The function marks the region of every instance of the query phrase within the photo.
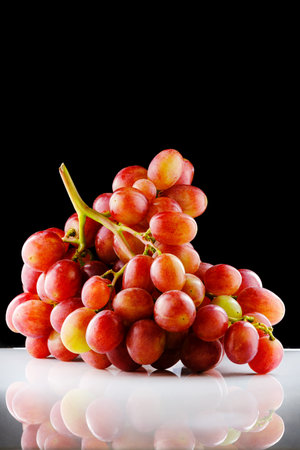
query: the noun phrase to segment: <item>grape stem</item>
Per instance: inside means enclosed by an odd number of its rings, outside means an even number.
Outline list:
[[[76,258],[82,253],[86,246],[84,228],[87,217],[99,223],[111,231],[115,235],[118,240],[122,250],[128,259],[132,259],[135,255],[123,234],[124,230],[137,238],[146,245],[147,253],[150,250],[159,254],[161,254],[160,250],[153,245],[154,239],[151,233],[150,229],[143,233],[135,231],[131,228],[120,223],[113,222],[109,217],[110,213],[100,213],[88,206],[82,199],[77,190],[68,170],[67,169],[64,163],[62,163],[59,169],[60,174],[68,194],[75,210],[78,216],[79,224],[79,239],[70,239],[77,231],[73,229],[69,230],[63,239],[66,242],[76,243],[78,246],[76,253],[74,257]]]
[[[229,319],[231,323],[234,323],[238,321],[247,321],[251,323],[256,329],[262,330],[265,334],[269,335],[269,339],[271,340],[275,340],[275,338],[273,334],[273,327],[269,327],[266,325],[260,322],[255,322],[255,318],[253,316],[249,316],[245,315],[241,318],[232,318],[230,317]]]

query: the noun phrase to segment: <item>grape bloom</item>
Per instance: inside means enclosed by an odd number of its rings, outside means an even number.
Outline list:
[[[66,166],[62,164],[59,170],[63,183],[75,209],[72,215],[64,218],[64,229],[53,227],[34,232],[25,241],[21,250],[23,264],[21,274],[22,291],[8,303],[5,320],[10,331],[24,335],[24,347],[32,357],[41,359],[50,356],[62,361],[80,360],[101,371],[112,365],[125,372],[133,372],[145,364],[163,370],[179,362],[192,372],[204,372],[218,366],[225,355],[234,364],[248,364],[249,370],[262,374],[272,371],[281,363],[284,351],[281,342],[275,338],[273,326],[283,319],[286,306],[277,295],[264,287],[258,274],[247,268],[239,269],[228,264],[213,264],[203,260],[192,242],[198,231],[197,221],[207,208],[207,195],[193,183],[195,168],[177,149],[165,149],[154,156],[147,168],[137,165],[124,167],[116,174],[108,191],[99,193],[90,208],[80,197]]]

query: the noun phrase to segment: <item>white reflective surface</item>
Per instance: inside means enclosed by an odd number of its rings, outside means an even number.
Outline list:
[[[300,448],[300,350],[286,350],[283,364],[270,375],[254,375],[247,365],[239,366],[224,359],[218,368],[201,374],[192,374],[179,364],[166,371],[158,372],[150,366],[133,373],[122,372],[112,366],[105,370],[94,369],[81,361],[64,363],[53,359],[39,360],[31,358],[24,349],[1,349],[1,409],[0,448],[19,448],[138,449],[201,449],[212,448],[233,449]]]

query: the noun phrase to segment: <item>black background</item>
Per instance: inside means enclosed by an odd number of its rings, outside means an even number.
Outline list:
[[[239,268],[251,268],[261,277],[264,286],[277,294],[286,304],[286,317],[275,328],[274,334],[287,347],[300,347],[300,338],[296,332],[299,277],[297,273],[298,233],[298,172],[299,128],[295,106],[299,102],[292,54],[274,48],[260,54],[248,50],[244,55],[237,50],[230,55],[225,51],[216,59],[207,59],[198,66],[195,59],[167,55],[164,60],[136,52],[131,58],[123,47],[112,57],[81,48],[77,51],[55,53],[49,42],[31,52],[19,42],[13,56],[7,57],[3,95],[1,186],[1,329],[0,346],[24,345],[24,338],[9,331],[4,320],[7,303],[21,292],[20,272],[22,267],[21,248],[26,238],[35,231],[54,226],[62,228],[73,209],[58,173],[59,164],[65,163],[83,199],[90,205],[98,194],[111,191],[112,178],[123,167],[134,164],[147,167],[156,153],[166,148],[175,148],[194,164],[195,170],[194,184],[202,189],[208,197],[208,209],[197,221],[199,230],[193,243],[204,262],[227,263]],[[184,65],[183,76],[177,72]]]

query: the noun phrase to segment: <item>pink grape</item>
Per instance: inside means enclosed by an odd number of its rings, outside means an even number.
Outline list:
[[[24,293],[25,292],[29,292],[35,294],[37,294],[36,286],[37,282],[38,279],[41,274],[41,272],[33,269],[29,266],[27,264],[23,264],[23,266],[21,272],[21,280]]]
[[[105,369],[112,365],[106,354],[101,354],[91,350],[88,351],[80,354],[80,355],[84,362],[86,362],[88,365],[97,369]]]
[[[150,318],[153,314],[154,304],[152,297],[149,292],[140,288],[135,287],[131,288],[124,289],[117,293],[113,300],[113,309],[123,321],[126,325],[130,324],[135,321],[142,319]]]
[[[164,190],[174,185],[180,177],[182,173],[184,164],[182,155],[178,151],[174,149],[167,149],[162,151],[155,156],[150,163],[148,167],[147,175],[149,179],[153,182],[158,190]]]
[[[268,318],[272,325],[279,323],[285,315],[285,306],[283,302],[276,294],[269,290],[265,288],[259,287],[247,287],[238,295],[237,300],[241,307],[244,315],[254,310],[263,314]]]
[[[150,226],[151,232],[155,239],[164,244],[175,245],[180,245],[185,244],[193,240],[197,233],[197,223],[193,218],[186,214],[178,212],[170,211],[165,211],[156,214],[151,218],[150,222]]]
[[[156,323],[165,330],[171,332],[177,332],[184,331],[191,327],[196,317],[196,309],[193,300],[188,295],[181,291],[177,290],[170,290],[162,294],[156,301],[154,307],[154,318]]]
[[[190,273],[187,273],[185,283],[182,289],[182,291],[189,295],[190,296],[194,303],[196,308],[198,308],[201,304],[204,299],[205,295],[205,286],[204,284],[197,276]]]
[[[182,209],[182,212],[189,215],[194,218],[199,216],[203,214],[207,207],[207,198],[204,192],[199,188],[195,186],[182,184],[183,185],[177,184],[164,191],[161,195],[166,196],[175,200],[179,204]]]
[[[153,292],[154,286],[150,274],[150,269],[153,262],[153,258],[147,255],[143,255],[139,254],[141,255],[137,255],[130,260],[128,262],[123,274],[122,283],[122,289],[137,287],[135,288],[141,288],[146,290],[149,292]]]
[[[227,357],[233,362],[237,364],[244,364],[250,362],[255,356],[258,350],[259,335],[255,327],[248,322],[244,321],[239,321],[232,324],[225,333],[224,346]]]
[[[218,339],[222,337],[225,333],[228,328],[228,317],[225,311],[220,307],[216,305],[211,304],[199,309],[197,312],[195,320],[192,327],[195,335],[199,338],[205,341],[213,341]]]
[[[269,372],[273,370],[278,367],[282,360],[284,351],[281,343],[278,339],[272,340],[267,336],[264,336],[259,339],[257,352],[253,359],[248,363],[250,368],[254,371],[260,374],[264,374]]]
[[[5,317],[6,323],[9,329],[15,333],[19,332],[14,325],[12,320],[13,314],[18,305],[19,305],[29,300],[39,300],[39,299],[38,295],[29,293],[22,293],[13,298],[8,305],[6,310],[6,314]]]
[[[74,353],[68,350],[65,346],[62,341],[61,336],[57,331],[54,330],[50,333],[47,344],[51,355],[58,359],[62,361],[70,361],[75,359],[78,355],[77,353]]]
[[[43,302],[39,300],[28,300],[24,302],[19,304],[14,311],[12,317],[12,322],[14,327],[22,334],[26,336],[33,337],[41,337],[49,335],[49,334],[52,329],[50,321],[50,314],[52,310],[52,306]]]
[[[86,248],[90,248],[94,246],[95,237],[101,225],[99,223],[88,217],[86,217],[84,228],[84,232],[86,243]],[[74,229],[75,233],[74,236],[69,236],[69,240],[75,239],[79,239],[79,221],[77,213],[73,213],[67,220],[65,224],[64,230],[66,234],[70,229]],[[75,242],[73,245],[78,246]]]
[[[169,211],[178,212],[182,212],[182,210],[179,204],[174,200],[170,198],[166,197],[157,197],[150,203],[148,211],[146,217],[148,222],[150,222],[151,218],[156,214],[160,212]]]
[[[198,268],[194,274],[198,277],[204,282],[204,277],[207,270],[213,266],[212,264],[205,262],[203,262],[201,261]]]
[[[150,274],[152,281],[154,285],[159,291],[164,292],[171,290],[180,290],[183,288],[185,281],[185,272],[184,267],[182,263],[179,258],[172,254],[167,253],[163,253],[155,258],[151,266],[150,270]]]
[[[205,272],[204,279],[204,283],[208,292],[216,296],[221,295],[234,295],[238,289],[242,281],[242,277],[239,271],[233,267],[227,264],[217,264],[210,268]]]
[[[139,179],[143,179],[147,178],[147,169],[141,166],[137,165],[132,165],[134,166],[128,166],[122,169],[118,172],[114,178],[112,186],[113,191],[115,191],[120,188],[125,187],[131,187],[134,183],[136,181]]]
[[[25,343],[25,347],[28,353],[35,358],[45,358],[50,355],[50,352],[48,346],[48,336],[44,336],[42,337],[26,337]]]
[[[258,275],[253,271],[249,269],[238,269],[242,276],[242,281],[240,286],[238,290],[236,291],[235,296],[239,295],[242,291],[244,289],[247,287],[262,287],[262,282]]]
[[[100,213],[109,212],[109,201],[112,195],[112,193],[104,193],[97,196],[93,203],[93,209]]]
[[[141,222],[146,216],[148,210],[149,204],[147,199],[144,194],[140,191],[134,188],[130,187],[121,188],[114,192],[110,199],[109,206],[110,212],[113,219],[124,224],[129,226],[137,224]]]
[[[99,275],[95,275],[87,280],[82,287],[81,296],[83,304],[87,307],[95,310],[103,308],[107,304],[110,299],[112,292],[112,288],[108,286],[110,285],[110,280],[102,278]]]
[[[123,235],[132,252],[136,255],[138,254],[142,254],[144,251],[145,246],[143,242],[141,242],[138,238],[134,236],[130,233],[124,230]],[[119,237],[115,235],[114,237],[113,246],[115,253],[120,260],[124,263],[128,262],[130,258],[124,248],[123,243],[119,238]]]
[[[114,249],[114,233],[105,227],[101,227],[98,231],[95,238],[95,249],[98,256],[101,261],[107,264],[110,264],[114,262],[118,259]]]
[[[162,354],[164,350],[166,339],[166,332],[159,327],[152,319],[142,319],[132,324],[127,334],[126,341],[127,350],[130,356],[137,364],[144,365],[151,364],[157,360]]]
[[[54,232],[45,230],[46,231],[40,231],[33,234],[27,239],[23,245],[21,253],[22,255],[23,262],[29,266],[33,269],[39,271],[45,271],[54,263],[63,257],[65,253],[65,247],[64,243],[60,237]]]
[[[47,270],[45,278],[44,289],[46,294],[48,298],[56,302],[59,302],[71,297],[76,296],[80,291],[82,284],[82,273],[79,265],[75,261],[64,259],[55,263]]]
[[[62,325],[67,316],[73,311],[84,306],[80,297],[75,297],[68,299],[64,300],[56,305],[52,310],[50,316],[50,321],[53,328],[55,330],[60,333]]]
[[[181,175],[177,181],[176,181],[175,185],[183,184],[187,185],[191,185],[193,180],[194,176],[195,169],[193,165],[190,161],[185,158],[183,158],[183,169]]]
[[[179,258],[183,264],[185,269],[186,273],[191,273],[191,274],[195,273],[198,269],[200,264],[200,258],[199,254],[193,247],[190,243],[179,245],[169,245],[155,242],[155,246],[163,253],[169,253],[173,254]]]
[[[123,339],[125,334],[125,329],[121,319],[114,311],[108,310],[103,310],[95,315],[92,319],[88,325],[86,332],[86,341],[90,348],[96,352],[101,353],[105,353],[110,351],[117,347]]]
[[[141,191],[145,196],[149,202],[151,202],[156,198],[156,194],[157,192],[156,187],[153,182],[147,179],[138,179],[132,186],[132,187]]]

